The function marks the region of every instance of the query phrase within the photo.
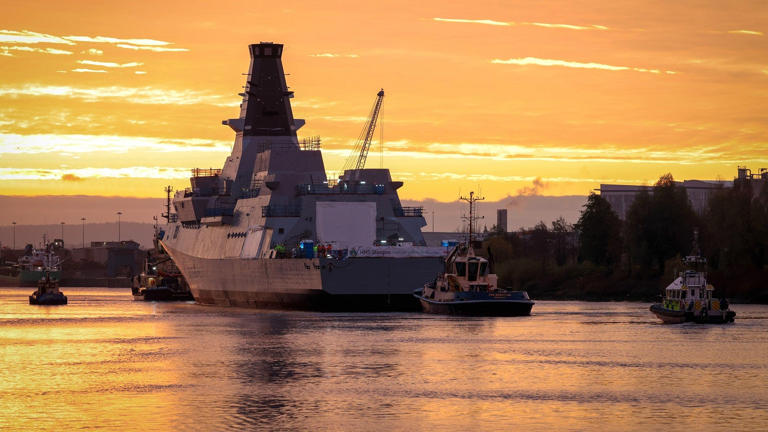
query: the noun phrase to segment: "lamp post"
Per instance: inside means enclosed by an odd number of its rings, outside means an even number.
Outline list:
[[[64,242],[64,228],[65,222],[61,221],[63,222],[60,222],[61,226],[61,238],[63,244]]]
[[[86,218],[84,217],[81,218],[82,224],[82,247],[84,248],[86,247],[85,240],[85,224]]]
[[[12,223],[13,227],[13,250],[15,251],[16,248],[15,247],[16,236],[15,231],[15,227],[17,223],[18,222],[13,221]]]
[[[120,218],[122,214],[122,212],[120,211],[117,212],[118,220],[118,242],[122,241],[121,240],[120,225]]]

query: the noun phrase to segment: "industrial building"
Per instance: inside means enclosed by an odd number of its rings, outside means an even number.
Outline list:
[[[710,196],[719,189],[732,187],[735,180],[748,180],[759,182],[759,186],[768,180],[768,169],[762,167],[756,175],[749,169],[745,167],[738,167],[738,173],[734,181],[712,180],[685,180],[681,182],[675,182],[676,185],[685,189],[692,207],[696,213],[701,214],[706,210]],[[654,187],[645,185],[631,185],[601,184],[599,191],[601,196],[606,199],[613,209],[622,220],[626,218],[627,213],[639,191],[646,190],[651,194]],[[757,192],[761,186],[753,189]]]

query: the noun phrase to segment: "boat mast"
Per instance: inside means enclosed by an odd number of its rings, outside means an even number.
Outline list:
[[[466,197],[460,197],[460,200],[463,200],[469,203],[469,217],[464,217],[465,220],[468,220],[469,227],[468,232],[468,244],[470,248],[473,240],[473,226],[476,220],[484,218],[482,217],[478,217],[474,215],[475,211],[476,202],[481,201],[485,199],[485,197],[474,197],[474,191],[471,191],[468,198]]]
[[[167,223],[170,223],[170,208],[171,198],[172,186],[169,185],[164,188],[164,190],[166,193],[166,212],[160,216],[166,218]]]

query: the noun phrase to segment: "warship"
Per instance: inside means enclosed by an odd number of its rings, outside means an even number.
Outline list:
[[[293,117],[290,101],[294,95],[286,84],[282,63],[283,45],[270,42],[249,45],[250,64],[238,117],[221,122],[235,132],[234,148],[221,169],[192,169],[191,188],[175,192],[172,201],[169,194],[165,216],[167,220],[159,241],[184,276],[196,301],[205,304],[265,308],[327,310],[415,310],[419,307],[411,292],[443,271],[446,248],[426,246],[421,230],[426,224],[420,207],[403,207],[397,193],[403,182],[393,181],[388,169],[364,168],[384,92],[380,90],[356,148],[360,152],[337,178],[327,176],[318,138],[298,139],[297,132],[306,122]]]

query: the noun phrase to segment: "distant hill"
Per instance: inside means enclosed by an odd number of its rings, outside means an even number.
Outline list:
[[[80,246],[82,242],[82,217],[86,218],[86,242],[117,239],[117,212],[121,211],[121,239],[134,239],[146,247],[151,244],[153,217],[163,213],[165,200],[161,198],[138,198],[91,196],[0,196],[0,241],[4,245],[11,245],[11,222],[16,221],[16,247],[22,247],[27,243],[40,243],[43,233],[58,239],[61,235],[60,222],[64,222],[64,239],[66,244]],[[561,215],[569,222],[575,223],[586,200],[585,196],[534,196],[512,196],[496,201],[482,201],[478,203],[478,213],[485,218],[478,223],[481,230],[485,225],[490,229],[496,222],[496,209],[507,208],[509,231],[525,227],[531,227],[541,220],[548,224]],[[425,231],[433,231],[432,223],[434,214],[434,231],[452,232],[461,229],[462,221],[461,216],[467,213],[467,204],[461,201],[443,202],[428,200],[402,200],[402,206],[423,206],[426,223]]]

